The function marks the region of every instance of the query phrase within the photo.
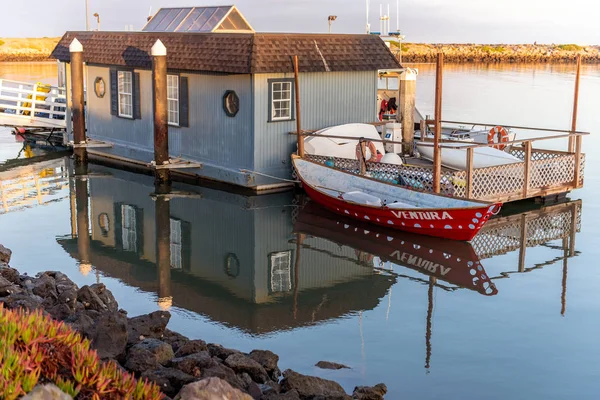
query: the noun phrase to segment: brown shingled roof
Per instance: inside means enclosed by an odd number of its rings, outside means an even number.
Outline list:
[[[353,71],[362,71],[401,68],[400,64],[379,37],[372,35],[299,34],[257,33],[251,34],[201,33],[123,32],[66,32],[52,53],[52,57],[62,61],[70,62],[69,45],[74,38],[78,39],[84,47],[84,61],[88,63],[146,68],[151,68],[150,49],[156,40],[160,39],[167,47],[169,68],[182,70],[233,73],[259,73],[292,72],[291,55],[298,55],[300,72]]]

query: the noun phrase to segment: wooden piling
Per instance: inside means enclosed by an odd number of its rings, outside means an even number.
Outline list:
[[[467,158],[466,165],[467,169],[466,174],[466,198],[470,200],[473,196],[473,168],[474,148],[470,146],[467,150]]]
[[[169,200],[165,195],[170,192],[170,184],[158,182],[155,186],[155,192],[157,196],[155,203],[155,218],[156,240],[158,276],[159,285],[158,298],[159,306],[163,309],[169,309],[172,303],[171,280],[171,261],[170,240],[171,236],[170,221],[170,204]]]
[[[81,144],[86,142],[84,103],[84,83],[83,60],[83,46],[75,37],[69,47],[70,54],[71,74],[72,98],[72,121],[74,140],[74,144]]]
[[[523,198],[527,198],[529,190],[530,183],[531,167],[531,162],[532,146],[531,141],[526,141],[523,143],[525,152],[524,159],[525,164],[524,167],[524,171],[523,194]]]
[[[300,99],[299,76],[298,56],[294,54],[293,59],[294,76],[295,94],[295,113],[296,121],[297,139],[298,155],[302,158],[304,155],[304,136],[301,135],[302,132],[301,127],[301,118]]]
[[[401,121],[402,127],[402,141],[405,142],[402,147],[403,153],[405,155],[413,155],[414,129],[415,97],[416,99],[416,72],[408,67],[400,76],[400,88],[399,92],[400,102],[400,113],[402,117]]]
[[[579,187],[580,183],[581,171],[581,164],[582,142],[582,136],[578,134],[575,137],[575,153],[574,178],[573,187],[575,188]]]
[[[437,56],[436,75],[435,107],[435,113],[434,144],[433,187],[434,193],[440,193],[441,165],[441,149],[439,145],[441,137],[441,125],[442,103],[442,82],[443,76],[442,72],[443,68],[443,53],[439,52]]]
[[[366,143],[363,139],[359,142],[360,144],[360,148],[361,156],[359,160],[360,170],[360,175],[362,176],[366,175],[367,168],[366,163]]]
[[[577,58],[576,76],[575,81],[574,97],[572,117],[572,122],[571,131],[576,133],[577,125],[578,104],[579,92],[580,79],[581,63],[581,54],[579,54]],[[568,143],[568,151],[572,153],[574,150],[574,138],[571,136]]]
[[[87,166],[76,166],[75,175],[75,190],[77,239],[78,255],[80,265],[80,269],[83,274],[87,274],[91,269],[91,262],[90,251],[91,241],[89,227],[89,217],[88,196],[89,198],[87,175]]]
[[[169,159],[168,138],[168,112],[167,89],[167,50],[161,41],[157,40],[151,49],[152,61],[152,68],[154,107],[154,160],[157,166],[168,164]]]

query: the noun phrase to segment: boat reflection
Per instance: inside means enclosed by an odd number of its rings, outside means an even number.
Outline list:
[[[325,240],[350,247],[359,252],[365,252],[359,258],[367,258],[371,264],[376,256],[383,261],[415,270],[423,274],[460,287],[473,290],[485,295],[495,295],[498,291],[489,278],[472,246],[467,242],[460,242],[408,233],[363,223],[330,213],[312,202],[309,202],[300,212],[295,225],[296,232],[320,238],[314,245],[311,240],[305,240],[305,246],[316,251]]]

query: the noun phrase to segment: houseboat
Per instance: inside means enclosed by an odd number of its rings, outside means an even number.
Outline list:
[[[218,181],[257,191],[275,190],[290,183],[283,180],[291,178],[290,154],[295,150],[296,136],[288,134],[296,129],[296,100],[292,56],[298,56],[301,117],[303,130],[315,130],[347,123],[371,123],[377,121],[378,70],[401,70],[400,64],[379,36],[362,34],[257,33],[235,6],[219,7],[163,8],[147,23],[142,32],[66,32],[51,55],[65,66],[67,86],[70,80],[70,59],[69,46],[75,38],[82,44],[86,73],[87,136],[96,146],[87,148],[89,155],[148,166],[153,159],[153,92],[151,47],[159,39],[167,48],[168,84],[169,154],[172,159],[183,160],[187,167],[178,174]],[[69,140],[73,140],[72,128],[68,127]]]

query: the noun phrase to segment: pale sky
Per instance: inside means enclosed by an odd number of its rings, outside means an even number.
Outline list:
[[[598,24],[600,5],[592,0],[400,0],[400,28],[408,42],[463,43],[554,43],[600,44],[600,31]],[[151,6],[153,14],[159,7],[170,7],[235,4],[258,32],[327,32],[327,16],[331,14],[339,16],[332,29],[339,33],[365,33],[365,0],[128,0],[88,0],[91,26],[95,28],[95,18],[90,15],[96,12],[100,14],[102,30],[124,30],[126,25],[133,25],[136,30],[142,29]],[[26,1],[0,0],[1,12],[0,37],[22,37],[61,36],[66,30],[85,30],[85,0],[30,0]],[[396,0],[371,0],[370,27],[375,31],[379,30],[379,8],[382,3],[385,12],[390,4],[391,29],[396,30]]]

